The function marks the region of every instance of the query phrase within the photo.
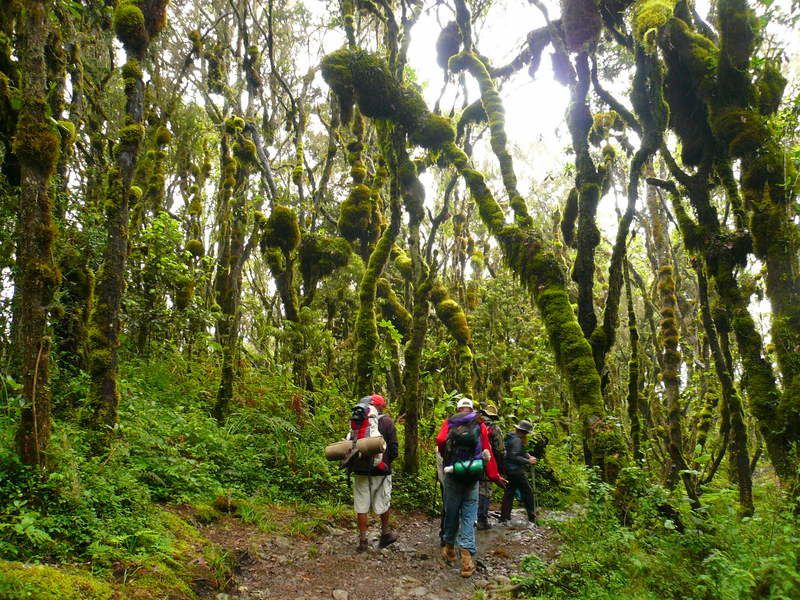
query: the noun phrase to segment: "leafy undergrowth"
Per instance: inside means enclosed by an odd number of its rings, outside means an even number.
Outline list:
[[[666,492],[656,486],[638,486],[642,493],[622,498],[619,491],[597,482],[592,483],[585,511],[573,519],[553,524],[562,542],[560,559],[548,565],[532,555],[523,562],[525,574],[517,579],[524,598],[532,599],[699,600],[737,600],[745,598],[784,600],[800,597],[800,545],[800,519],[788,509],[772,482],[761,481],[756,488],[756,516],[739,520],[736,514],[736,493],[729,489],[710,491],[703,495],[704,511],[697,517],[685,508],[673,513],[665,507]],[[622,475],[634,480],[644,478],[639,469],[629,469]]]
[[[208,382],[216,379],[215,367],[194,363],[191,371],[178,355],[146,363],[126,365],[122,380],[121,429],[109,451],[95,457],[90,453],[90,433],[79,425],[87,381],[80,377],[71,379],[63,396],[72,398],[72,410],[59,401],[60,412],[55,420],[49,471],[43,476],[21,465],[14,450],[14,414],[0,414],[0,561],[0,597],[29,598],[101,598],[109,590],[124,590],[124,597],[190,598],[209,589],[223,589],[230,569],[230,557],[201,537],[189,521],[164,507],[185,504],[199,507],[186,516],[191,520],[214,517],[230,499],[258,497],[267,502],[301,503],[326,498],[334,503],[348,495],[341,474],[321,458],[324,444],[337,436],[338,412],[347,415],[346,399],[331,398],[313,416],[298,408],[294,389],[280,376],[247,377],[240,388],[235,410],[222,427],[209,415],[214,396],[208,394]],[[243,518],[255,519],[262,507],[237,502]],[[66,565],[57,578],[50,565]],[[301,519],[295,525],[298,530],[312,526]]]

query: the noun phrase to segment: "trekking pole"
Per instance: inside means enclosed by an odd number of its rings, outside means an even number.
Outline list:
[[[535,472],[535,465],[529,465],[529,471],[531,482],[533,495],[534,517],[534,521],[538,526],[538,502],[536,485]]]

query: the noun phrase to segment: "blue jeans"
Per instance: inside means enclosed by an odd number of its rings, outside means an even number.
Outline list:
[[[445,477],[444,507],[445,507],[443,540],[446,544],[457,545],[461,548],[467,550],[472,554],[476,554],[475,532],[474,525],[476,520],[478,504],[478,481],[466,484],[455,480],[449,472]]]

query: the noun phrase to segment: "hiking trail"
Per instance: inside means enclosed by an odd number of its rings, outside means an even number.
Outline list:
[[[518,573],[522,556],[535,554],[545,561],[551,561],[558,553],[553,531],[545,526],[529,528],[523,510],[515,511],[510,525],[498,526],[495,518],[489,519],[494,525],[490,530],[477,532],[478,552],[476,556],[477,571],[471,578],[461,578],[457,564],[450,567],[440,558],[438,537],[439,519],[422,513],[394,513],[393,518],[400,539],[388,548],[378,550],[379,526],[376,519],[371,519],[369,536],[370,548],[366,553],[356,553],[357,532],[353,519],[333,519],[328,523],[320,523],[310,532],[303,534],[260,528],[229,515],[201,528],[203,535],[233,555],[237,565],[236,574],[224,592],[211,592],[203,597],[221,600],[261,600],[266,599],[323,600],[464,600],[474,598],[477,590],[484,590],[484,598],[508,598],[513,588],[511,576]],[[288,512],[279,517],[285,521],[294,517]]]

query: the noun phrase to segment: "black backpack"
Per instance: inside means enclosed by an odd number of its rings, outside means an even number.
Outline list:
[[[450,425],[445,444],[444,465],[449,466],[458,461],[466,461],[480,459],[480,452],[481,434],[480,425],[474,420],[454,426]]]

